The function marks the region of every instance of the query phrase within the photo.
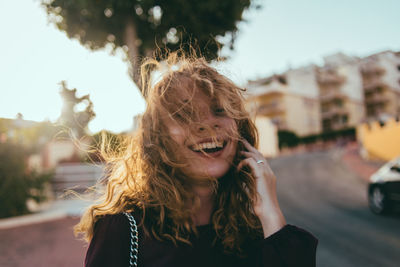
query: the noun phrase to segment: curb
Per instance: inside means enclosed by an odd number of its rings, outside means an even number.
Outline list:
[[[32,214],[14,217],[2,219],[0,221],[0,230],[19,227],[28,225],[33,224],[41,223],[53,220],[61,219],[67,217],[68,213],[64,211],[53,211],[55,212],[47,213],[42,213]]]
[[[75,200],[63,200],[59,201],[55,201],[46,209],[42,211],[32,214],[0,219],[0,230],[18,227],[25,226],[32,224],[36,224],[68,217],[80,217],[80,216],[88,205],[88,203],[83,201]]]

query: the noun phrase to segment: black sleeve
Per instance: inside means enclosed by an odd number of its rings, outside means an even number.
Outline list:
[[[107,215],[96,222],[93,237],[88,248],[85,260],[85,267],[107,267],[111,266],[116,267],[129,266],[129,223],[127,218],[122,214],[115,215]]]
[[[268,237],[262,240],[262,262],[263,266],[274,267],[316,267],[316,251],[318,240],[310,233],[302,229],[292,225],[286,225],[280,230]]]

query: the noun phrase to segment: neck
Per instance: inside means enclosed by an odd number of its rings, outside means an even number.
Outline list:
[[[214,191],[212,187],[213,186],[194,186],[193,189],[194,193],[196,194],[200,201],[200,206],[194,215],[194,219],[195,225],[202,225],[209,224],[211,219],[211,215],[213,211],[214,207]]]

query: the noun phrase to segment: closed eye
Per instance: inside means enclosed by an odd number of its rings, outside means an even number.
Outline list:
[[[224,111],[226,110],[221,107],[219,107],[214,109],[214,113],[217,115],[225,115],[226,112]]]

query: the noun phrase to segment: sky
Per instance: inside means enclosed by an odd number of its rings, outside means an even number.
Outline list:
[[[90,94],[96,116],[89,124],[89,130],[93,133],[103,129],[118,132],[129,130],[132,126],[134,116],[144,111],[146,103],[129,77],[127,63],[122,60],[122,54],[111,55],[105,50],[93,52],[80,45],[78,41],[70,39],[53,25],[48,23],[46,14],[39,0],[19,0],[17,1],[0,1],[0,31],[1,35],[0,48],[0,118],[15,118],[17,113],[22,113],[25,119],[39,121],[47,120],[56,121],[61,112],[60,81],[65,80],[69,88],[77,88],[78,96]],[[400,17],[397,12],[400,8],[400,0],[264,0],[262,9],[245,12],[246,22],[240,23],[234,50],[224,49],[222,53],[230,59],[216,67],[235,82],[243,86],[247,80],[265,77],[274,73],[283,72],[289,68],[294,68],[310,64],[323,64],[323,57],[339,52],[361,57],[386,50],[400,51]]]

